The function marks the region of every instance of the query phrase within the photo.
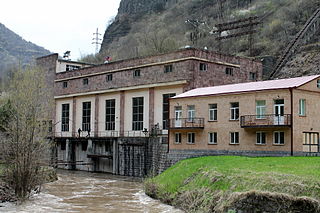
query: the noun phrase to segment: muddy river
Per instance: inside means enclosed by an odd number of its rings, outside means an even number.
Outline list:
[[[8,203],[0,204],[0,212],[27,212],[25,213],[44,212],[102,212],[119,213],[124,212],[128,213],[135,212],[156,213],[161,212],[180,213],[181,211],[170,206],[165,205],[156,200],[154,200],[144,194],[143,185],[139,179],[126,177],[122,177],[105,174],[96,174],[76,171],[76,172],[60,170],[58,173],[59,180],[54,182],[43,185],[42,192],[32,197],[31,200],[19,205]]]

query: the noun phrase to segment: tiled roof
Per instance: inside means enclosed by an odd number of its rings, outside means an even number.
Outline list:
[[[308,76],[286,79],[272,80],[266,81],[252,82],[246,83],[232,84],[219,86],[199,88],[191,90],[181,94],[172,98],[181,98],[201,96],[206,96],[223,94],[249,92],[265,90],[294,88],[298,87],[319,77],[320,75],[314,75],[312,76]]]

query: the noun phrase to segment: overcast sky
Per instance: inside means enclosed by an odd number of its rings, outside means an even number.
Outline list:
[[[109,20],[116,15],[119,6],[120,0],[36,0],[2,0],[0,8],[0,22],[13,31],[25,39],[45,48],[52,52],[62,55],[66,50],[71,50],[71,60],[76,60],[82,55],[95,53],[95,46],[92,44],[93,34],[98,27],[101,34],[100,38],[103,38],[106,27]]]

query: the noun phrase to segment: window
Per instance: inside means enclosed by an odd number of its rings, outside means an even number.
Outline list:
[[[83,81],[83,85],[88,85],[88,80],[89,82],[88,78],[84,78]]]
[[[190,144],[194,144],[195,142],[195,133],[188,133],[188,143]]]
[[[230,135],[230,144],[239,144],[239,132],[231,132]]]
[[[179,144],[180,142],[181,144],[181,133],[175,133],[175,143]]]
[[[195,117],[195,106],[194,105],[190,105],[186,108],[188,108],[188,120],[189,122],[193,122]]]
[[[64,132],[68,132],[69,130],[69,119],[70,109],[70,105],[68,104],[62,104],[62,111],[61,126],[61,131]]]
[[[113,79],[113,75],[112,74],[108,74],[106,77],[106,81],[112,81]]]
[[[239,118],[239,103],[237,102],[233,102],[235,103],[231,103],[230,106],[230,114],[231,112],[230,120],[238,120]]]
[[[135,77],[140,77],[140,70],[134,70],[133,75]]]
[[[256,144],[262,145],[266,144],[266,133],[264,132],[256,132]]]
[[[207,143],[212,144],[217,144],[217,132],[210,132],[209,135],[209,142]]]
[[[66,141],[61,141],[61,145],[60,143],[61,147],[61,150],[66,150]]]
[[[115,99],[109,99],[111,100],[106,100],[106,117],[105,130],[115,130]]]
[[[264,100],[257,100],[256,103],[256,118],[259,119],[263,119],[265,118],[266,106],[266,101]]]
[[[68,87],[68,83],[69,82],[65,81],[63,83],[63,88],[67,88]]]
[[[176,95],[175,93],[171,93],[169,94],[163,94],[163,114],[162,112],[163,116],[163,127],[161,128],[166,129],[167,129],[168,125],[168,122],[167,124],[169,117],[169,98],[170,98]]]
[[[199,68],[200,71],[207,71],[207,64],[203,63],[200,63]]]
[[[225,72],[226,76],[227,75],[233,76],[233,68],[229,67],[226,67]]]
[[[284,132],[274,132],[274,144],[279,145],[283,145],[284,143]]]
[[[217,104],[209,104],[209,121],[217,121]]]
[[[91,102],[83,102],[82,115],[82,131],[86,131],[90,132],[91,130],[90,124],[91,118]]]
[[[250,72],[249,75],[249,80],[256,80],[256,73],[252,72]]]
[[[72,65],[66,65],[66,71],[70,71],[80,69],[81,67],[80,66]]]
[[[317,81],[317,88],[320,88],[320,79],[318,80]]]
[[[142,97],[135,97],[134,99],[133,97],[132,114],[133,115],[132,122],[132,130],[136,131],[141,130],[143,130],[143,118],[144,102],[144,98]]]
[[[165,65],[164,68],[164,73],[168,73],[173,71],[173,65]]]
[[[82,150],[83,151],[87,151],[88,141],[86,140],[81,142]]]
[[[306,115],[305,106],[306,108],[305,104],[306,100],[304,99],[300,99],[299,102],[299,115],[301,116],[305,116]]]

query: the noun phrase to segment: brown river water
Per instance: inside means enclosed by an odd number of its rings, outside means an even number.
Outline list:
[[[12,213],[14,212],[29,213],[46,212],[44,213],[57,212],[95,212],[118,213],[126,212],[163,213],[180,213],[183,212],[170,206],[164,204],[145,195],[141,181],[141,179],[127,177],[115,176],[107,174],[97,174],[84,172],[59,170],[58,173],[59,180],[54,182],[43,185],[42,192],[33,196],[30,200],[20,205],[9,203],[0,204],[0,212],[6,212]]]

